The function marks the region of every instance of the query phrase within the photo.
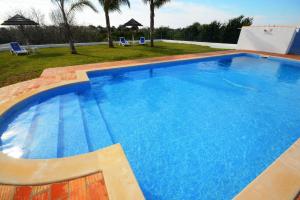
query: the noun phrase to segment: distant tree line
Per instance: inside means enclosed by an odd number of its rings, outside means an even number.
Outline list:
[[[81,42],[82,38],[81,37],[76,39],[74,30],[79,27],[74,26],[74,20],[76,12],[81,11],[87,6],[95,12],[98,12],[98,10],[94,4],[89,0],[50,0],[56,5],[56,9],[52,11],[50,15],[53,21],[56,26],[52,26],[57,29],[56,32],[63,33],[62,42],[69,42],[70,52],[72,54],[77,54],[76,48],[74,44],[76,42]],[[100,6],[105,14],[106,30],[108,44],[109,48],[114,48],[113,39],[113,31],[110,22],[110,13],[117,11],[121,12],[121,7],[125,5],[126,6],[130,7],[130,0],[97,0]],[[154,34],[155,30],[154,26],[155,10],[161,8],[165,4],[172,0],[142,0],[143,4],[148,4],[150,9],[150,24],[149,35],[151,43],[150,47],[154,47]],[[31,43],[36,44],[43,43],[41,38],[38,43],[35,38],[30,38],[29,34],[32,32],[41,31],[46,31],[48,34],[48,27],[44,27],[44,29],[40,29],[36,27],[34,28],[36,29],[28,28],[25,31],[25,25],[17,24],[19,30],[22,34],[22,36],[18,36],[28,45],[30,43],[30,39],[33,39]],[[34,9],[32,9],[30,20],[34,19],[34,17],[37,21],[43,21],[44,15]],[[131,25],[133,29],[138,29],[138,25],[134,24]],[[97,31],[99,34],[99,30],[95,29],[91,32]],[[91,29],[87,29],[84,27],[88,32],[89,33]],[[24,16],[22,12],[17,14]],[[93,41],[96,41],[100,38],[97,38]],[[89,28],[94,28],[90,26],[89,26]],[[13,35],[17,37],[17,34]],[[102,30],[100,26],[99,29]],[[51,40],[54,42],[55,40]]]
[[[155,39],[168,39],[175,40],[198,41],[208,42],[231,43],[237,43],[240,32],[240,28],[243,26],[250,26],[254,22],[252,18],[241,16],[234,18],[225,23],[221,23],[217,21],[214,21],[209,24],[205,24],[195,23],[189,27],[175,29],[167,27],[162,27],[155,29],[154,36]],[[53,26],[55,25],[48,26],[43,24],[39,26],[31,26],[25,27],[26,34],[29,38],[29,43],[34,44],[66,43],[69,42],[64,33],[64,24]],[[71,26],[74,42],[98,42],[107,41],[107,29],[100,26],[96,27],[91,25],[89,26],[83,26],[73,25]],[[13,41],[17,41],[21,42],[24,41],[23,34],[21,34],[18,28],[0,28],[0,44],[7,43]],[[121,26],[117,27],[111,26],[111,36],[113,40],[117,40],[122,36],[123,36],[130,40],[131,38],[131,29]],[[136,39],[143,36],[149,39],[150,32],[149,28],[141,28],[135,34]]]
[[[205,24],[195,23],[192,25],[185,28],[173,29],[166,27],[161,27],[156,30],[156,38],[169,39],[174,40],[197,41],[205,42],[228,43],[234,44],[237,43],[242,26],[250,26],[253,22],[253,18],[245,17],[242,14],[241,16],[231,19],[227,22],[223,23],[216,21],[214,21],[209,24]]]
[[[25,29],[26,34],[29,38],[30,44],[36,44],[67,43],[69,42],[64,33],[64,26],[26,26]],[[106,28],[99,26],[96,27],[91,25],[89,26],[73,26],[71,27],[75,43],[76,42],[102,42],[107,41],[107,32]],[[22,43],[24,42],[23,34],[20,32],[18,28],[13,28],[0,28],[0,44],[8,43],[12,41],[18,41]],[[113,40],[119,40],[119,37],[125,37],[130,40],[132,36],[131,29],[129,28],[125,28],[121,26],[117,28],[113,26],[111,27],[112,37]],[[143,29],[139,29],[135,34],[136,39],[141,36],[148,38],[149,34],[149,30],[145,28]]]

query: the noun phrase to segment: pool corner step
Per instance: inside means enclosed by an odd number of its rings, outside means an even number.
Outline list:
[[[83,122],[86,129],[86,133],[89,144],[90,143],[92,151],[112,145],[114,142],[112,139],[106,124],[105,119],[104,120],[101,112],[98,108],[98,104],[92,93],[88,91],[83,95],[79,95],[80,108],[82,113],[83,118]]]

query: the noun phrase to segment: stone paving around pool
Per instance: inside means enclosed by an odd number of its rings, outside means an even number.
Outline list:
[[[103,175],[101,171],[93,174],[82,177],[76,179],[68,180],[61,182],[54,183],[42,185],[30,186],[24,186],[0,185],[0,199],[7,200],[11,199],[16,200],[51,200],[49,199],[58,200],[68,199],[95,200],[108,200],[108,196]]]
[[[43,71],[43,72],[39,78],[34,79],[18,83],[0,88],[0,104],[1,104],[22,94],[42,87],[47,86],[58,83],[64,81],[70,81],[77,80],[76,71],[94,69],[98,69],[110,67],[114,67],[126,65],[134,65],[155,62],[171,61],[173,60],[184,59],[199,58],[203,57],[220,55],[225,54],[247,52],[245,51],[228,50],[226,51],[222,51],[206,53],[190,54],[185,55],[167,56],[161,57],[131,60],[109,62],[90,64],[65,67],[50,68]],[[264,55],[275,56],[300,60],[300,56],[294,55],[287,55],[275,54],[259,52],[254,52],[246,51],[252,53],[263,53]]]
[[[114,197],[110,199],[144,199],[141,191],[130,168],[129,164],[123,151],[121,145],[114,145],[104,150],[100,150],[96,152],[72,158],[61,159],[54,159],[47,161],[36,161],[14,159],[6,157],[0,153],[0,183],[12,185],[26,185],[27,182],[44,182],[51,183],[55,180],[66,180],[76,174],[84,175],[89,174],[95,170],[103,170],[103,173],[96,175],[100,181],[97,186],[88,183],[90,179],[89,176],[83,178],[42,186],[0,186],[0,199],[6,199],[4,195],[12,195],[16,198],[21,191],[23,195],[37,195],[41,200],[44,195],[49,198],[57,188],[65,195],[67,194],[72,196],[72,189],[73,182],[79,181],[83,188],[86,188],[84,193],[76,193],[88,196],[92,194],[96,196],[99,195],[104,199]],[[53,68],[46,69],[39,78],[0,88],[0,113],[4,111],[18,99],[21,100],[39,91],[60,85],[66,84],[86,79],[86,75],[81,76],[84,71],[112,68],[134,65],[141,65],[149,63],[208,57],[220,55],[240,53],[255,53],[270,56],[275,56],[293,59],[300,60],[300,56],[292,55],[284,55],[259,52],[229,50],[207,53],[181,55],[142,59],[100,63],[74,66]],[[239,194],[234,199],[294,199],[297,195],[300,189],[300,138],[291,147],[250,184]],[[51,173],[53,169],[59,169],[63,170],[57,174]],[[90,187],[97,188],[96,192],[91,194]],[[37,169],[41,173],[42,178],[35,175]],[[106,186],[104,186],[103,176],[106,180]],[[45,169],[44,162],[48,163]],[[45,192],[41,192],[35,193],[36,190]],[[66,186],[69,189],[61,189]],[[47,181],[51,179],[52,182]]]
[[[77,76],[76,75],[76,71],[82,70],[95,69],[99,69],[111,66],[116,66],[140,64],[152,62],[156,62],[172,60],[181,59],[185,59],[197,57],[211,56],[216,55],[227,53],[232,53],[236,51],[221,51],[219,52],[207,53],[184,55],[170,56],[162,57],[141,59],[133,60],[129,60],[109,62],[90,64],[65,67],[49,68],[43,71],[43,72],[39,78],[34,79],[18,83],[0,88],[0,104],[5,102],[18,96],[24,93],[37,89],[41,87],[50,85],[58,83],[64,81],[69,81],[76,80]]]
[[[103,190],[104,184],[103,180],[105,180],[105,186],[107,193],[108,199],[117,200],[144,200],[143,194],[136,179],[124,152],[120,144],[115,144],[110,146],[90,153],[69,157],[57,159],[36,160],[24,159],[17,159],[7,156],[0,152],[0,186],[6,186],[3,188],[0,187],[0,200],[8,198],[2,198],[3,193],[13,193],[19,194],[20,191],[24,197],[26,192],[33,190],[31,186],[44,186],[38,189],[46,188],[47,191],[51,193],[47,188],[55,183],[63,183],[68,182],[68,194],[78,198],[75,199],[89,199],[88,196],[92,195],[93,197],[99,193],[104,194]],[[87,193],[84,189],[88,186],[93,188],[91,188],[96,194]],[[80,185],[80,191],[75,194],[69,188],[75,188]],[[100,177],[84,177],[101,172]],[[99,178],[100,184],[93,185],[92,181]],[[83,195],[88,195],[87,198],[79,198]],[[85,182],[86,187],[83,186]]]

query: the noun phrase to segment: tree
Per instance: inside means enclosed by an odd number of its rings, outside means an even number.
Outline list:
[[[77,51],[74,44],[74,41],[71,29],[70,22],[74,15],[76,11],[81,11],[84,7],[88,7],[92,9],[93,11],[97,12],[97,11],[93,4],[88,0],[77,0],[73,1],[67,0],[52,0],[52,2],[56,3],[60,11],[59,16],[61,19],[62,24],[63,22],[65,36],[68,41],[69,41],[70,49],[72,54],[77,54]],[[69,6],[65,5],[69,3],[70,4]]]
[[[208,24],[203,24],[195,23],[184,28],[173,29],[169,27],[162,27],[155,29],[155,35],[160,38],[167,39],[184,40],[209,42],[234,43],[238,40],[241,26],[251,25],[252,21],[252,18],[246,17],[241,20],[239,16],[237,21],[235,17],[224,23],[214,21]],[[59,10],[55,10],[51,15],[52,22],[58,25],[52,26],[45,25],[39,26],[30,26],[26,27],[26,32],[28,33],[30,44],[38,44],[61,43],[66,42],[64,31],[64,23]],[[94,42],[107,41],[107,35],[106,37],[107,30],[105,27],[97,26],[96,28],[93,26],[80,26],[76,25],[74,15],[70,15],[68,19],[71,26],[74,40],[78,42]],[[20,32],[17,27],[10,27],[6,28],[0,28],[0,44],[15,41],[22,41],[24,36]],[[111,30],[112,38],[118,38],[121,36],[130,37],[131,35],[130,29],[120,26],[114,29],[112,25]],[[138,37],[142,36],[149,35],[149,28],[141,28],[137,34]],[[27,14],[26,18],[29,18]]]
[[[210,42],[221,42],[221,33],[222,25],[221,23],[217,21],[214,21],[209,24],[203,25],[201,30],[200,28],[201,36],[201,41]]]
[[[229,20],[229,22],[225,25],[224,26],[223,34],[223,38],[222,42],[236,44],[238,40],[242,26],[248,26],[252,25],[253,19],[253,18],[246,17],[246,18],[242,15],[240,16]]]
[[[155,12],[155,8],[157,9],[164,5],[166,3],[170,1],[171,0],[143,0],[145,4],[149,3],[150,7],[150,35],[151,47],[154,47],[154,24]]]
[[[45,16],[41,11],[34,8],[31,8],[30,11],[30,16],[29,18],[34,20],[32,21],[34,21],[40,25],[38,26],[44,26],[45,24]]]
[[[100,4],[104,11],[106,20],[106,27],[107,31],[108,45],[110,48],[114,47],[112,38],[111,31],[110,21],[109,12],[113,12],[116,11],[120,12],[120,8],[122,5],[126,5],[129,7],[130,7],[130,3],[129,0],[98,0]]]
[[[195,41],[199,40],[200,35],[201,31],[201,27],[200,23],[197,22],[185,28],[184,35],[184,40],[191,40],[189,41],[197,40]]]

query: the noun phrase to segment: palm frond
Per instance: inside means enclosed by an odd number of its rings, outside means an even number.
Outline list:
[[[130,9],[130,1],[128,0],[119,0],[120,4],[120,5],[124,5],[129,7]]]
[[[111,12],[116,11],[121,12],[121,6],[126,5],[129,7],[130,7],[130,3],[129,0],[98,0],[100,4],[103,8],[105,10],[107,10]]]
[[[98,11],[94,5],[88,0],[79,0],[71,4],[68,14],[68,15],[73,12],[76,11],[82,11],[84,7],[88,7],[92,9],[93,11],[98,12]]]
[[[168,2],[172,1],[170,0],[153,0],[154,6],[155,8],[159,8]],[[150,0],[141,0],[146,4],[148,4],[149,3],[150,5]]]
[[[64,3],[63,1],[59,0],[50,0],[54,3],[58,5],[57,6],[61,9],[63,9]]]
[[[159,8],[165,4],[171,1],[169,0],[154,0],[154,6],[155,8]]]
[[[147,0],[141,0],[146,4],[150,2],[151,1]]]

